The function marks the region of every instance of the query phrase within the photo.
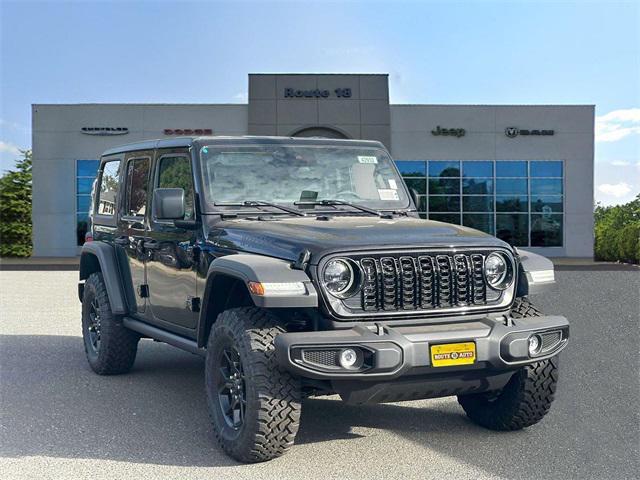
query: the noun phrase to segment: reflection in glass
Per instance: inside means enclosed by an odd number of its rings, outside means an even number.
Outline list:
[[[531,189],[531,195],[561,195],[563,192],[562,179],[530,179]]]
[[[527,161],[496,161],[496,177],[527,177]]]
[[[460,196],[429,196],[429,211],[434,212],[460,212]]]
[[[465,161],[461,164],[463,165],[463,177],[493,177],[493,161]]]
[[[77,245],[80,246],[84,244],[87,231],[89,227],[89,218],[87,213],[76,213],[76,227]]]
[[[493,194],[493,179],[489,178],[463,178],[462,183],[463,194]]]
[[[494,219],[493,214],[463,214],[463,225],[472,228],[479,230],[492,235],[494,234]]]
[[[531,212],[563,212],[563,196],[537,196],[531,195]]]
[[[493,212],[494,209],[493,196],[463,196],[463,210],[466,212]]]
[[[77,189],[76,190],[77,194],[90,194],[91,192],[92,185],[94,181],[94,178],[77,178],[76,181],[77,185]]]
[[[76,176],[81,177],[94,177],[97,175],[97,171],[99,167],[99,160],[76,160]]]
[[[562,246],[563,230],[563,214],[558,214],[545,213],[541,214],[531,214],[531,246],[544,247]]]
[[[514,246],[528,246],[528,215],[514,213],[512,214],[496,214],[496,236],[501,239]]]
[[[430,213],[428,219],[442,222],[455,224],[460,225],[460,214],[450,214],[434,213]]]
[[[191,167],[189,157],[177,156],[175,157],[162,157],[160,163],[158,177],[158,188],[180,188],[184,190],[185,194],[185,219],[191,219],[194,215],[194,206],[192,180]]]
[[[132,160],[128,162],[127,177],[126,204],[125,211],[127,215],[136,216],[144,216],[146,212],[146,205],[148,184],[149,168],[149,160],[145,158]]]
[[[79,195],[76,197],[77,201],[77,207],[76,211],[79,213],[83,213],[88,214],[90,208],[91,196],[89,195]]]
[[[527,194],[527,179],[496,179],[496,194]]]
[[[426,177],[426,162],[422,161],[394,161],[403,177]]]
[[[530,161],[530,177],[563,177],[562,166],[562,161]]]
[[[410,189],[415,189],[416,193],[422,195],[426,194],[426,178],[404,178],[406,186]]]
[[[120,162],[119,160],[105,163],[103,168],[103,172],[101,177],[100,188],[97,211],[98,214],[107,215],[114,215],[115,209],[115,203],[117,196],[119,178]]]
[[[460,195],[460,180],[447,178],[433,179],[429,178],[429,194],[451,194]]]
[[[525,194],[524,196],[496,196],[496,211],[501,212],[528,212],[528,198]]]
[[[460,161],[429,161],[429,177],[460,177]]]

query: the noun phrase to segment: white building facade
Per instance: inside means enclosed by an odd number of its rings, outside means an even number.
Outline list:
[[[409,187],[417,194],[422,217],[455,223],[486,231],[515,245],[550,256],[593,257],[593,238],[594,107],[590,105],[389,105],[387,75],[266,75],[249,75],[249,104],[49,104],[32,106],[33,156],[33,229],[34,257],[62,257],[78,255],[86,231],[91,189],[101,153],[110,147],[138,141],[184,135],[241,135],[322,136],[381,140],[389,149]]]

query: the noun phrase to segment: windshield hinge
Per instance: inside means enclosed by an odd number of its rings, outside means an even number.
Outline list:
[[[309,250],[305,249],[299,254],[297,261],[293,264],[292,268],[305,271],[311,258],[311,253]]]

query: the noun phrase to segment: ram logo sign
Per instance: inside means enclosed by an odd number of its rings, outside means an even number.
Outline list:
[[[517,127],[507,127],[505,130],[505,135],[509,138],[514,138],[518,136],[550,136],[555,134],[554,130],[548,129],[520,129]]]

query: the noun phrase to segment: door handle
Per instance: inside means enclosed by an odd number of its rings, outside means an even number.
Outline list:
[[[125,246],[129,245],[129,238],[126,236],[119,236],[121,237],[117,237],[114,241],[117,245]]]
[[[161,248],[161,244],[155,240],[145,240],[143,243],[143,248],[149,250],[157,250]]]

